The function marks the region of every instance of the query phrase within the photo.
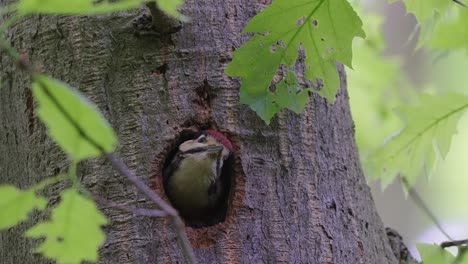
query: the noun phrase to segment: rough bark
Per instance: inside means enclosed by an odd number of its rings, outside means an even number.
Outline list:
[[[15,47],[27,54],[32,62],[46,72],[77,87],[101,109],[114,127],[120,139],[118,153],[136,174],[160,193],[162,163],[181,133],[210,127],[218,129],[227,135],[235,146],[236,166],[227,218],[224,223],[204,229],[187,229],[200,263],[396,263],[361,170],[354,140],[353,125],[349,109],[344,70],[340,67],[341,87],[334,106],[314,94],[301,116],[284,110],[267,126],[248,107],[239,105],[239,81],[228,78],[222,71],[230,61],[233,49],[246,40],[239,34],[250,18],[265,6],[265,1],[232,0],[224,1],[199,1],[189,0],[183,10],[193,21],[168,35],[144,34],[134,24],[143,13],[149,12],[143,7],[139,10],[95,17],[33,17],[20,22],[11,31],[10,38]],[[0,181],[26,187],[66,169],[67,160],[45,133],[45,129],[35,115],[28,76],[16,70],[2,53],[0,77],[4,84],[0,92]],[[110,208],[102,208],[111,222],[106,228],[107,241],[100,250],[100,263],[182,263],[183,259],[172,228],[167,220],[133,216]],[[115,173],[106,162],[98,158],[80,166],[80,175],[91,192],[120,203],[127,203],[139,206],[152,206],[128,181]],[[28,224],[0,233],[0,263],[35,263],[46,260],[29,252],[35,243],[20,236]],[[58,185],[46,192],[52,197],[65,186]],[[33,218],[46,217],[41,214]]]

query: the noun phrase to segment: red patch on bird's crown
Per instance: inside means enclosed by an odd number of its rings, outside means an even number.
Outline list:
[[[230,141],[221,133],[215,130],[207,130],[206,132],[210,135],[212,136],[221,143],[227,148],[231,151],[233,150],[233,147]]]

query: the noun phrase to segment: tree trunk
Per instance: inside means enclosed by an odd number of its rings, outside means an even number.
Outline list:
[[[169,34],[148,34],[138,25],[143,22],[141,15],[150,12],[143,7],[139,10],[95,17],[58,17],[44,16],[29,18],[15,25],[10,32],[11,41],[16,48],[28,55],[33,65],[79,89],[101,109],[113,126],[120,139],[118,153],[135,174],[161,194],[161,170],[166,156],[184,133],[209,128],[220,130],[232,141],[235,149],[235,170],[226,221],[214,226],[200,229],[186,228],[200,263],[396,263],[361,170],[354,139],[353,123],[350,115],[344,70],[340,65],[341,87],[334,106],[314,94],[301,116],[284,110],[267,126],[247,107],[239,104],[239,81],[231,79],[222,72],[232,57],[232,51],[247,39],[239,34],[250,18],[266,5],[265,1],[230,0],[226,1],[200,1],[188,0],[182,11],[193,20]],[[47,135],[44,127],[35,115],[29,77],[15,68],[2,53],[0,78],[3,84],[0,94],[0,182],[26,187],[66,170],[67,160]],[[102,208],[111,222],[106,228],[107,240],[100,250],[100,263],[184,263],[173,228],[167,220],[158,218],[136,217],[111,208]],[[108,163],[98,159],[82,164],[79,171],[82,180],[91,192],[116,202],[148,207],[155,206],[129,182],[113,171]],[[42,257],[29,253],[36,242],[22,237],[22,232],[28,224],[0,233],[0,263],[29,263],[46,262]],[[54,196],[62,185],[47,190],[47,195]],[[39,213],[34,219],[47,217]]]

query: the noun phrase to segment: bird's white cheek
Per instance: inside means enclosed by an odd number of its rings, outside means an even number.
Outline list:
[[[224,148],[222,152],[222,156],[226,158],[227,158],[229,154],[229,150],[226,148]]]

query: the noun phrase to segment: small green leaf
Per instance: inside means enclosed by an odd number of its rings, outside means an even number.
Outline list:
[[[26,236],[34,238],[40,238],[45,237],[45,240],[36,248],[36,252],[42,253],[46,257],[53,259],[60,263],[80,263],[83,261],[89,261],[96,262],[98,255],[98,248],[105,240],[105,235],[100,227],[106,224],[107,220],[97,208],[93,201],[81,195],[74,189],[69,189],[62,192],[60,204],[52,211],[51,219],[49,221],[37,224],[31,228],[26,232]]]
[[[112,1],[106,0],[102,1],[90,0],[75,0],[71,1],[55,0],[20,0],[17,6],[18,12],[22,15],[35,14],[33,13],[50,14],[77,15],[93,15],[116,12],[137,8],[147,2],[156,2],[161,10],[167,14],[182,21],[188,21],[188,18],[177,11],[177,8],[184,4],[184,0],[155,0],[151,1],[141,0],[128,0]]]
[[[280,65],[293,66],[296,62],[300,46],[304,49],[306,59],[305,78],[314,82],[321,80],[324,86],[319,90],[313,90],[333,103],[340,83],[335,61],[339,61],[350,67],[352,58],[351,45],[353,38],[357,36],[364,37],[361,21],[352,8],[346,0],[275,0],[272,4],[252,19],[246,27],[243,32],[259,33],[233,53],[233,59],[225,71],[229,76],[242,78],[241,92],[255,98],[268,101],[261,103],[255,99],[256,106],[250,105],[253,110],[265,109],[258,104],[271,106],[270,99],[267,95],[269,86],[277,70]],[[257,112],[261,117],[266,115]]]
[[[419,244],[418,242],[417,247],[419,252],[421,256],[423,261],[422,264],[451,264],[455,263],[455,257],[450,253],[446,250],[437,245],[423,244]]]
[[[28,215],[31,211],[35,209],[44,210],[47,204],[47,200],[43,197],[37,196],[33,190],[22,191],[13,186],[5,185],[0,186],[0,230],[8,228],[13,226],[17,224],[22,221],[26,220]]]
[[[453,135],[455,134],[458,122],[462,115],[468,108],[468,96],[460,94],[448,94],[443,96],[434,96],[426,95],[422,97],[419,105],[401,108],[399,112],[402,114],[403,118],[407,125],[402,131],[398,133],[385,145],[374,154],[370,160],[372,164],[371,168],[375,170],[370,176],[381,179],[384,186],[389,183],[399,174],[406,179],[411,187],[424,169],[428,175],[431,173],[438,155],[436,151],[444,158],[449,149]]]
[[[39,104],[38,110],[38,114],[42,121],[47,125],[51,137],[60,145],[62,149],[76,161],[99,156],[103,153],[97,148],[84,137],[84,134],[101,147],[104,152],[113,152],[117,143],[117,139],[112,128],[95,106],[79,93],[68,86],[66,84],[43,75],[34,75],[33,92]]]

